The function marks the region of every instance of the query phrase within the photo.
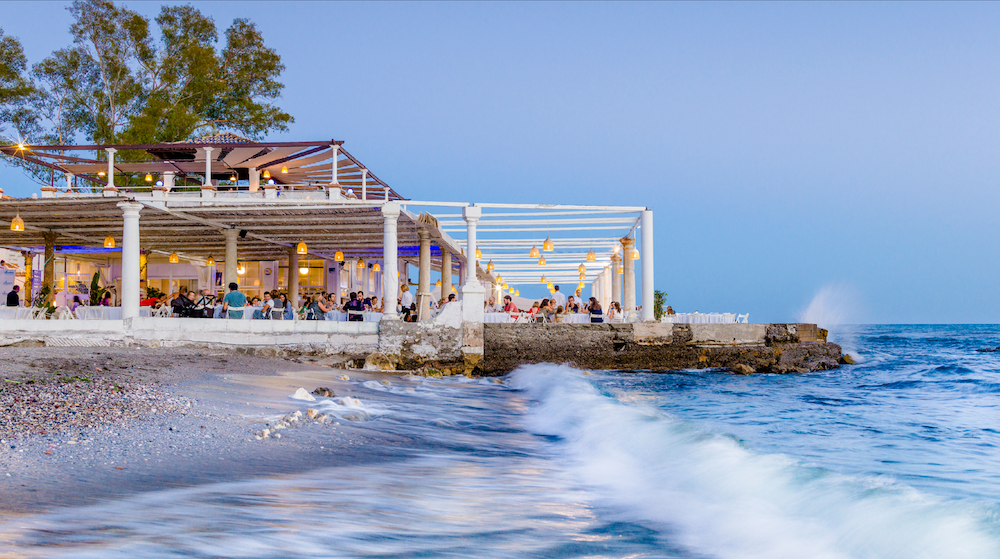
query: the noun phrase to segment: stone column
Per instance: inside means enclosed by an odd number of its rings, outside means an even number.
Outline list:
[[[26,307],[30,307],[33,296],[32,290],[33,286],[33,254],[29,251],[20,251],[25,261],[25,274],[23,298],[24,301],[22,306]]]
[[[331,181],[328,187],[328,197],[331,199],[340,199],[342,196],[342,190],[338,180],[338,159],[339,145],[335,144],[331,144],[332,158]]]
[[[224,293],[228,292],[228,284],[232,282],[239,284],[237,269],[238,262],[237,243],[238,231],[235,229],[224,229],[223,233],[225,237],[225,262],[223,288]]]
[[[212,181],[212,163],[211,152],[216,148],[207,146],[203,147],[206,159],[205,166],[205,179],[201,187],[201,191],[202,197],[214,197],[216,188]]]
[[[287,291],[287,298],[297,312],[299,305],[299,256],[296,251],[296,247],[288,247],[288,274],[286,280]]]
[[[59,233],[51,232],[44,232],[43,236],[45,244],[44,251],[43,276],[43,286],[49,286],[49,293],[44,302],[50,303],[54,300],[55,292],[55,287],[54,278],[55,280],[54,259],[55,243]]]
[[[482,211],[480,207],[474,206],[465,206],[463,210],[463,216],[467,225],[466,267],[464,283],[462,288],[463,306],[462,304],[463,321],[467,322],[480,323],[484,322],[483,309],[485,291],[477,277],[478,263],[476,259],[477,241],[476,232],[477,222],[481,217]]]
[[[114,183],[114,156],[117,151],[115,148],[105,148],[108,156],[107,185],[103,188],[102,192],[104,196],[114,196],[119,192]]]
[[[418,230],[420,252],[419,257],[418,286],[417,299],[418,321],[422,321],[430,319],[430,301],[431,297],[430,284],[431,262],[430,233],[424,229]]]
[[[122,288],[121,299],[122,319],[125,320],[139,317],[140,289],[140,244],[139,213],[143,205],[135,202],[121,202],[116,205],[123,210],[123,231],[121,256],[122,260],[121,282]]]
[[[622,254],[624,271],[623,276],[623,298],[622,305],[623,311],[635,310],[636,304],[636,297],[635,284],[634,261],[630,254],[634,248],[635,240],[627,237],[620,240],[623,248]]]
[[[611,301],[617,302],[623,305],[622,295],[621,276],[618,271],[621,263],[621,257],[618,253],[614,253],[611,257],[611,292],[610,297]]]
[[[642,281],[641,292],[641,300],[642,304],[641,317],[642,322],[651,322],[655,320],[654,311],[654,285],[653,222],[652,211],[647,209],[641,212],[640,224],[641,234],[641,277]]]
[[[447,300],[449,295],[451,294],[452,278],[452,256],[449,250],[445,247],[441,247],[442,253],[441,281],[442,283],[441,298]]]
[[[361,200],[367,200],[367,177],[369,172],[367,168],[362,168],[362,193]]]
[[[383,205],[381,209],[383,217],[383,267],[382,272],[383,294],[383,302],[385,309],[381,320],[397,320],[398,316],[395,311],[400,287],[399,271],[397,267],[398,263],[398,252],[397,221],[401,211],[399,203],[390,202]]]

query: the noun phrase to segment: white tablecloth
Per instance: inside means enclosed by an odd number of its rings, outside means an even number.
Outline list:
[[[736,323],[736,315],[729,313],[679,313],[672,315],[664,315],[661,322],[682,324],[686,323],[695,324],[709,323],[713,324],[724,323]]]
[[[31,307],[0,307],[0,319],[8,320],[19,319],[30,319]]]
[[[509,313],[497,312],[488,312],[484,314],[484,323],[507,323],[514,322]]]
[[[242,319],[249,320],[253,318],[254,311],[261,310],[263,306],[246,306],[242,308],[243,312]],[[222,312],[222,303],[215,306],[214,318],[227,318],[227,313]],[[232,308],[232,310],[241,310],[237,308]]]
[[[78,306],[74,314],[79,319],[84,320],[88,319],[92,320],[96,319],[101,320],[122,320],[122,312],[121,307],[105,306]],[[149,317],[151,312],[151,307],[140,307],[139,312],[139,317]]]
[[[347,313],[343,311],[338,311],[337,310],[326,312],[325,319],[331,321],[347,321]],[[381,320],[383,313],[370,312],[366,311],[363,316],[364,322],[377,322]]]

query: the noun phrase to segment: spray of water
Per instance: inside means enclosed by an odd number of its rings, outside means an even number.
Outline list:
[[[863,322],[861,309],[859,304],[860,296],[856,289],[844,284],[829,284],[819,290],[804,310],[799,313],[798,320],[803,323],[814,323],[830,332],[829,341],[840,344],[846,353],[850,354],[858,363],[863,359],[863,355],[858,351],[857,340],[854,326]]]

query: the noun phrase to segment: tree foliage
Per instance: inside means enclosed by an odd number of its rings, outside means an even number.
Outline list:
[[[237,18],[225,32],[222,46],[214,20],[190,5],[162,7],[153,27],[149,19],[110,0],[76,0],[69,8],[74,21],[70,29],[73,43],[29,68],[19,41],[0,32],[0,118],[8,143],[23,139],[30,143],[58,145],[74,143],[79,135],[96,144],[123,143],[158,143],[188,139],[209,132],[228,130],[256,140],[273,131],[284,131],[294,119],[274,104],[284,87],[278,80],[284,68],[279,55],[266,45],[254,22]]]
[[[659,290],[654,290],[654,303],[653,307],[655,320],[659,322],[665,311],[664,307],[665,307],[667,299],[667,293]]]

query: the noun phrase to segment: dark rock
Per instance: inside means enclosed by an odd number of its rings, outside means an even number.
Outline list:
[[[975,350],[978,352],[996,352],[1000,351],[1000,346],[999,346],[995,348],[982,348]]]
[[[840,364],[848,365],[852,365],[856,364],[855,360],[848,354],[844,353],[841,357],[839,361]]]
[[[753,374],[756,372],[753,368],[748,365],[742,363],[738,363],[731,368],[732,371],[739,374]]]
[[[311,393],[317,395],[324,397],[333,397],[336,395],[333,390],[325,387],[318,387]]]

